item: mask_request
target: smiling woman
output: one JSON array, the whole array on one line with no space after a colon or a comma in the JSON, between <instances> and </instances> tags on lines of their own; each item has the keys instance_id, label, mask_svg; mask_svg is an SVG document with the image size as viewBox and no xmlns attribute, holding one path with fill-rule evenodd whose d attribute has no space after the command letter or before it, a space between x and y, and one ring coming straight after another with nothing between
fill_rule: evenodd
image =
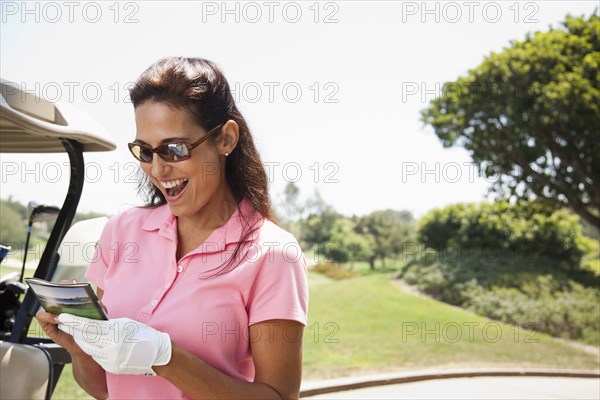
<instances>
[{"instance_id":1,"label":"smiling woman","mask_svg":"<svg viewBox=\"0 0 600 400\"><path fill-rule=\"evenodd\" d=\"M172 107L167 104L148 101L136 107L137 146L141 148L140 155L150 153L150 158L142 159L141 167L153 185L149 189L159 193L177 217L188 217L194 219L213 218L205 213L197 213L213 200L237 205L227 181L223 179L224 154L236 145L238 136L237 127L230 125L211 132L221 133L218 144L205 142L210 136L199 126L194 121L189 111ZM140 143L157 144L156 149ZM199 144L193 152L190 143ZM206 174L208 164L213 173ZM196 225L200 221L189 221ZM159 156L153 156L154 151ZM167 152L163 158L165 148Z\"/></svg>"},{"instance_id":2,"label":"smiling woman","mask_svg":"<svg viewBox=\"0 0 600 400\"><path fill-rule=\"evenodd\" d=\"M96 397L129 398L297 398L299 393L302 359L302 334L307 318L308 295L305 259L296 239L273 222L266 174L246 123L236 106L225 78L215 63L202 59L166 58L157 62L142 74L131 91L137 131L129 148L145 173L139 189L147 196L147 205L116 215L106 225L86 277L98 286L98 294L108 311L109 321L93 322L100 335L91 338L86 329L89 320L64 314L57 317L41 312L38 317L52 338L69 350L73 359L75 378L86 391Z\"/></svg>"}]
</instances>

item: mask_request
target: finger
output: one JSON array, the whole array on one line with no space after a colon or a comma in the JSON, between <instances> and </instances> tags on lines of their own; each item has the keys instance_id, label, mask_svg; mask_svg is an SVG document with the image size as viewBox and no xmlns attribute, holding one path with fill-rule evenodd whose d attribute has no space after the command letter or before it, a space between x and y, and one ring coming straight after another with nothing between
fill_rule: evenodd
<instances>
[{"instance_id":1,"label":"finger","mask_svg":"<svg viewBox=\"0 0 600 400\"><path fill-rule=\"evenodd\" d=\"M40 325L45 334L54 341L58 343L59 342L65 337L64 333L58 329L58 325L53 323L41 323Z\"/></svg>"},{"instance_id":2,"label":"finger","mask_svg":"<svg viewBox=\"0 0 600 400\"><path fill-rule=\"evenodd\" d=\"M46 335L54 341L57 342L63 337L64 333L57 329L57 325L53 325L47 324L43 329Z\"/></svg>"},{"instance_id":3,"label":"finger","mask_svg":"<svg viewBox=\"0 0 600 400\"><path fill-rule=\"evenodd\" d=\"M56 315L42 310L41 310L36 313L35 317L40 323L44 323L57 324L59 321Z\"/></svg>"}]
</instances>

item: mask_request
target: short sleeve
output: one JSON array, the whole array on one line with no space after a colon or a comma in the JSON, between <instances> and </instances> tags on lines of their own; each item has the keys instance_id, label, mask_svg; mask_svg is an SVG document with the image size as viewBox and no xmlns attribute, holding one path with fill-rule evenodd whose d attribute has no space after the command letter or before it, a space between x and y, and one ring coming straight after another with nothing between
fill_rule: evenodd
<instances>
[{"instance_id":1,"label":"short sleeve","mask_svg":"<svg viewBox=\"0 0 600 400\"><path fill-rule=\"evenodd\" d=\"M279 319L294 320L306 326L307 322L308 302L308 289L306 260L297 241L293 238L284 244L280 242L269 247L260 265L248 299L248 311L249 325L272 319Z\"/></svg>"},{"instance_id":2,"label":"short sleeve","mask_svg":"<svg viewBox=\"0 0 600 400\"><path fill-rule=\"evenodd\" d=\"M96 246L92 260L85 275L88 281L89 281L99 288L104 290L104 278L108 268L110 259L111 239L112 234L111 234L114 218L111 218L105 225L99 240Z\"/></svg>"}]
</instances>

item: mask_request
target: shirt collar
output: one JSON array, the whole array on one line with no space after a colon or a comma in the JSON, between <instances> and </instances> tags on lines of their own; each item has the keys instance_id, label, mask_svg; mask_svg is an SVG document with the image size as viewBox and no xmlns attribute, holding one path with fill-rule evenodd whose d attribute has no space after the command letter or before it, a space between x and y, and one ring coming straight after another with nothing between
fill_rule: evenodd
<instances>
[{"instance_id":1,"label":"shirt collar","mask_svg":"<svg viewBox=\"0 0 600 400\"><path fill-rule=\"evenodd\" d=\"M222 226L214 230L207 240L207 242L218 243L236 243L240 241L243 229L247 230L251 229L254 223L260 223L261 216L245 197L236 208L227 222ZM176 239L176 218L171 212L168 204L164 204L153 209L144 222L142 229L149 231L153 231L158 230L161 235L170 239ZM251 236L243 241L253 240L257 234L255 231Z\"/></svg>"}]
</instances>

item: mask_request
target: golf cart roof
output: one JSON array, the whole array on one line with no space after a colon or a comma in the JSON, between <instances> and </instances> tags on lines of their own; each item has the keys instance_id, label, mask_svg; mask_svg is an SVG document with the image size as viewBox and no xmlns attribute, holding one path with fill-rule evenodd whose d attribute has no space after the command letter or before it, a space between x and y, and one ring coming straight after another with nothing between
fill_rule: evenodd
<instances>
[{"instance_id":1,"label":"golf cart roof","mask_svg":"<svg viewBox=\"0 0 600 400\"><path fill-rule=\"evenodd\" d=\"M62 103L58 105L19 88L16 83L0 79L0 153L67 153L69 158L69 185L63 202L34 274L36 278L49 280L53 277L60 259L59 248L73 220L83 191L85 170L84 151L112 151L117 147L104 128L80 111ZM39 305L33 291L27 291L23 300L16 313L8 341L15 343L27 343L29 327ZM34 343L39 343L39 338L34 337ZM6 331L0 339L4 339Z\"/></svg>"},{"instance_id":2,"label":"golf cart roof","mask_svg":"<svg viewBox=\"0 0 600 400\"><path fill-rule=\"evenodd\" d=\"M0 78L0 152L9 153L43 153L66 152L60 138L75 140L80 143L84 152L105 151L115 150L116 146L105 129L90 118L85 117L79 110L75 110L65 104L58 106L29 92L20 89L17 84Z\"/></svg>"}]
</instances>

